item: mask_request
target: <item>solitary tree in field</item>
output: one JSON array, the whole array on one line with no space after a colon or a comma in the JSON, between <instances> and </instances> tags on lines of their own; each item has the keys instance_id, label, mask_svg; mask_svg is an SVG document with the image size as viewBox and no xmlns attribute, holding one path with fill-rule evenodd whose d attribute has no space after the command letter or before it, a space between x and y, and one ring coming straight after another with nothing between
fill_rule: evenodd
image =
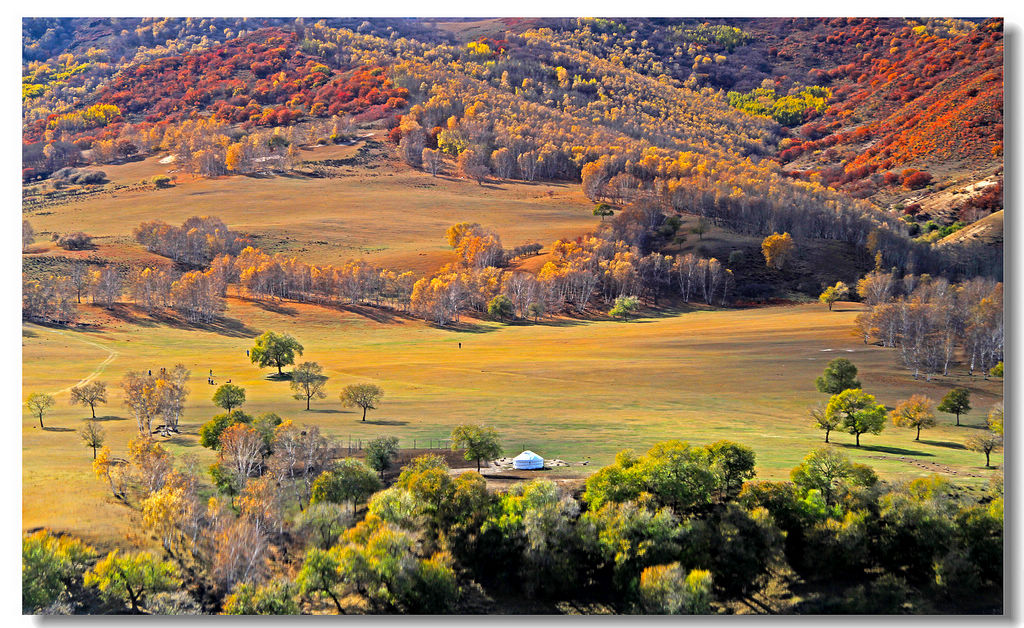
<instances>
[{"instance_id":1,"label":"solitary tree in field","mask_svg":"<svg viewBox=\"0 0 1024 628\"><path fill-rule=\"evenodd\" d=\"M861 384L857 378L857 367L849 360L845 358L838 358L829 362L822 375L816 379L816 386L819 392L835 395L847 390L861 388Z\"/></svg>"},{"instance_id":2,"label":"solitary tree in field","mask_svg":"<svg viewBox=\"0 0 1024 628\"><path fill-rule=\"evenodd\" d=\"M503 452L497 432L493 428L476 425L459 425L451 432L451 450L465 449L465 460L475 460L477 464L477 471L479 472L482 460L495 458Z\"/></svg>"},{"instance_id":3,"label":"solitary tree in field","mask_svg":"<svg viewBox=\"0 0 1024 628\"><path fill-rule=\"evenodd\" d=\"M251 362L262 368L269 366L276 366L279 375L283 375L282 366L294 364L296 353L301 356L304 348L297 340L287 333L281 334L269 331L256 338L254 346L250 352Z\"/></svg>"},{"instance_id":4,"label":"solitary tree in field","mask_svg":"<svg viewBox=\"0 0 1024 628\"><path fill-rule=\"evenodd\" d=\"M768 266L777 269L781 269L789 259L795 249L795 245L791 236L787 232L782 234L774 233L766 237L762 243L762 251Z\"/></svg>"},{"instance_id":5,"label":"solitary tree in field","mask_svg":"<svg viewBox=\"0 0 1024 628\"><path fill-rule=\"evenodd\" d=\"M985 453L986 458L986 468L990 467L990 456L992 452L1002 445L1003 437L990 431L979 435L974 435L968 438L965 444L969 450Z\"/></svg>"},{"instance_id":6,"label":"solitary tree in field","mask_svg":"<svg viewBox=\"0 0 1024 628\"><path fill-rule=\"evenodd\" d=\"M304 362L296 367L292 373L292 380L290 386L295 393L293 398L306 401L306 410L310 410L310 399L315 398L321 399L326 398L325 386L328 377L322 374L323 369L317 362Z\"/></svg>"},{"instance_id":7,"label":"solitary tree in field","mask_svg":"<svg viewBox=\"0 0 1024 628\"><path fill-rule=\"evenodd\" d=\"M609 316L620 318L628 321L629 317L638 311L640 307L639 300L633 296L621 296L616 298L613 307L608 311Z\"/></svg>"},{"instance_id":8,"label":"solitary tree in field","mask_svg":"<svg viewBox=\"0 0 1024 628\"><path fill-rule=\"evenodd\" d=\"M511 318L514 314L514 307L510 299L505 294L498 294L488 304L487 309L488 315L497 320L503 320L507 318Z\"/></svg>"},{"instance_id":9,"label":"solitary tree in field","mask_svg":"<svg viewBox=\"0 0 1024 628\"><path fill-rule=\"evenodd\" d=\"M96 459L97 449L102 446L105 440L104 430L100 426L95 420L91 420L80 430L79 434L87 446L91 447L93 451L94 459Z\"/></svg>"},{"instance_id":10,"label":"solitary tree in field","mask_svg":"<svg viewBox=\"0 0 1024 628\"><path fill-rule=\"evenodd\" d=\"M702 240L703 234L707 233L709 229L709 226L706 220L702 217L699 217L694 227L690 228L690 232L697 235L699 240Z\"/></svg>"},{"instance_id":11,"label":"solitary tree in field","mask_svg":"<svg viewBox=\"0 0 1024 628\"><path fill-rule=\"evenodd\" d=\"M382 480L385 472L389 469L399 453L399 443L397 437L391 436L382 436L372 440L367 444L366 451L366 456L367 464L380 474Z\"/></svg>"},{"instance_id":12,"label":"solitary tree in field","mask_svg":"<svg viewBox=\"0 0 1024 628\"><path fill-rule=\"evenodd\" d=\"M850 389L835 395L831 398L825 412L842 416L841 428L856 437L856 446L859 447L859 438L861 434L867 433L878 434L884 429L886 414L886 410L884 405L876 403L875 397L859 389Z\"/></svg>"},{"instance_id":13,"label":"solitary tree in field","mask_svg":"<svg viewBox=\"0 0 1024 628\"><path fill-rule=\"evenodd\" d=\"M343 405L347 407L360 407L363 411L362 421L366 420L366 413L368 409L375 409L383 395L383 391L379 386L372 384L353 384L346 387L340 395Z\"/></svg>"},{"instance_id":14,"label":"solitary tree in field","mask_svg":"<svg viewBox=\"0 0 1024 628\"><path fill-rule=\"evenodd\" d=\"M838 413L828 413L825 407L818 406L810 409L809 413L815 426L825 431L825 443L829 443L829 438L830 432L834 430L840 425L842 418Z\"/></svg>"},{"instance_id":15,"label":"solitary tree in field","mask_svg":"<svg viewBox=\"0 0 1024 628\"><path fill-rule=\"evenodd\" d=\"M819 301L827 305L830 311L832 311L834 303L839 300L847 298L849 294L849 287L843 282L839 281L833 286L829 286L823 291L819 297Z\"/></svg>"},{"instance_id":16,"label":"solitary tree in field","mask_svg":"<svg viewBox=\"0 0 1024 628\"><path fill-rule=\"evenodd\" d=\"M233 408L239 407L245 403L246 399L246 394L245 389L239 386L231 384L222 384L215 392L212 399L215 405L224 409L230 413Z\"/></svg>"},{"instance_id":17,"label":"solitary tree in field","mask_svg":"<svg viewBox=\"0 0 1024 628\"><path fill-rule=\"evenodd\" d=\"M44 428L43 419L46 412L55 405L55 401L52 395L44 393L31 393L25 404L34 415L38 416L40 428Z\"/></svg>"},{"instance_id":18,"label":"solitary tree in field","mask_svg":"<svg viewBox=\"0 0 1024 628\"><path fill-rule=\"evenodd\" d=\"M106 391L106 384L101 381L95 381L84 385L73 387L70 392L72 404L82 405L90 407L93 419L96 419L95 406L99 404L104 404L107 402Z\"/></svg>"},{"instance_id":19,"label":"solitary tree in field","mask_svg":"<svg viewBox=\"0 0 1024 628\"><path fill-rule=\"evenodd\" d=\"M935 416L932 410L933 400L923 395L916 394L896 406L889 415L895 426L903 427L916 428L917 432L915 441L919 441L922 428L933 427L936 423Z\"/></svg>"},{"instance_id":20,"label":"solitary tree in field","mask_svg":"<svg viewBox=\"0 0 1024 628\"><path fill-rule=\"evenodd\" d=\"M951 390L944 396L937 408L939 411L956 415L956 425L960 427L960 415L968 413L971 409L970 402L970 392L967 388L959 387Z\"/></svg>"},{"instance_id":21,"label":"solitary tree in field","mask_svg":"<svg viewBox=\"0 0 1024 628\"><path fill-rule=\"evenodd\" d=\"M603 222L605 218L614 215L614 212L610 205L606 203L599 203L594 207L593 211L593 215L600 216Z\"/></svg>"}]
</instances>

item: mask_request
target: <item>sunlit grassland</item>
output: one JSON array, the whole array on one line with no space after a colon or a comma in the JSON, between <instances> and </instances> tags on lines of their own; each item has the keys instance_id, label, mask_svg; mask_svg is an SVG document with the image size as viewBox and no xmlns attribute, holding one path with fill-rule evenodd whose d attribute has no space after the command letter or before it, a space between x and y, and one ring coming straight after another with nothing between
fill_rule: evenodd
<instances>
[{"instance_id":1,"label":"sunlit grassland","mask_svg":"<svg viewBox=\"0 0 1024 628\"><path fill-rule=\"evenodd\" d=\"M405 447L445 437L458 423L479 422L496 427L509 455L528 447L548 458L592 462L569 471L587 474L625 448L643 449L662 439L677 438L700 444L727 438L755 449L759 477L781 479L811 449L822 444L823 434L807 424L807 407L827 400L812 384L830 358L847 357L859 367L862 385L888 407L918 391L938 400L954 384L971 388L973 409L956 428L952 416L939 413L940 424L914 443L914 431L887 425L882 435L864 435L857 450L850 435L833 432L832 441L855 460L869 464L890 480L930 473L908 460L937 465L953 480L980 487L994 471L983 469L984 455L961 448L968 436L983 426L986 410L1001 397L1001 381L967 377L959 366L952 377L917 382L899 365L895 351L862 344L850 331L859 305L841 304L834 313L817 304L737 310L678 310L629 322L557 320L537 325L474 321L458 332L399 316L291 303L268 306L232 297L226 316L239 324L214 330L178 328L153 323L140 314L109 319L100 330L84 332L24 326L24 395L37 391L57 393L58 406L46 419L48 430L39 430L36 418L23 413L24 528L47 525L99 541L120 537L131 528L127 509L110 501L105 485L91 473L91 454L76 433L89 409L70 406L66 389L91 374L114 352L97 378L108 382L111 402L99 411L112 449L120 454L135 431L117 385L126 370L170 367L180 361L193 371L181 435L165 441L174 454L195 453L207 465L215 454L197 445L197 427L219 410L209 400L215 388L205 381L211 368L218 385L229 380L246 388L248 412L275 412L298 423L316 425L341 441L396 435ZM327 400L314 401L310 413L292 396L287 382L266 380L272 369L258 370L244 355L254 336L266 329L291 333L306 346L302 359L320 362L329 376ZM358 411L342 407L337 395L346 384L371 381L385 389L384 401L362 423Z\"/></svg>"}]
</instances>

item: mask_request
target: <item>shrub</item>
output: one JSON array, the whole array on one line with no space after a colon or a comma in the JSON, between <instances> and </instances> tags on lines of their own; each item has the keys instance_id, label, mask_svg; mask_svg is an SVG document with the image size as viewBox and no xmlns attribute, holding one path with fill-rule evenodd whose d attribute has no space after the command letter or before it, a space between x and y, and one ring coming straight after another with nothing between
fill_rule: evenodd
<instances>
[{"instance_id":1,"label":"shrub","mask_svg":"<svg viewBox=\"0 0 1024 628\"><path fill-rule=\"evenodd\" d=\"M908 189L918 189L927 185L931 182L932 176L924 171L904 171L903 186Z\"/></svg>"},{"instance_id":2,"label":"shrub","mask_svg":"<svg viewBox=\"0 0 1024 628\"><path fill-rule=\"evenodd\" d=\"M62 235L57 238L57 245L66 250L80 250L87 249L92 247L92 237L80 231Z\"/></svg>"}]
</instances>

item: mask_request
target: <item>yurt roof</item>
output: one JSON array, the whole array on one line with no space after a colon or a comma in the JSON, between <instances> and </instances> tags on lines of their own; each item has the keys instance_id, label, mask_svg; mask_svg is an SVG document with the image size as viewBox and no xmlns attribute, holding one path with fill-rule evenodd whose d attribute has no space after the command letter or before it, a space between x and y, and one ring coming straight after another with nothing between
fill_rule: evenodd
<instances>
[{"instance_id":1,"label":"yurt roof","mask_svg":"<svg viewBox=\"0 0 1024 628\"><path fill-rule=\"evenodd\" d=\"M539 455L529 450L527 450L522 452L522 453L515 457L515 460L544 460Z\"/></svg>"}]
</instances>

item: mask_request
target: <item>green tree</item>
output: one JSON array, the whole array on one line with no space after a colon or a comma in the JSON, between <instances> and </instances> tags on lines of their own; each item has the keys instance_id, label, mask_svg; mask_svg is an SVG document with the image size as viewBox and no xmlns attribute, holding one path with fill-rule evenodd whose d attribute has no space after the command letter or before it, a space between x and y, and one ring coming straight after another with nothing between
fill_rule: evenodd
<instances>
[{"instance_id":1,"label":"green tree","mask_svg":"<svg viewBox=\"0 0 1024 628\"><path fill-rule=\"evenodd\" d=\"M350 526L352 518L341 505L326 501L311 505L298 513L295 520L296 530L301 534L301 538L308 538L308 543L322 549L326 549L332 546L341 534Z\"/></svg>"},{"instance_id":2,"label":"green tree","mask_svg":"<svg viewBox=\"0 0 1024 628\"><path fill-rule=\"evenodd\" d=\"M602 222L608 217L614 215L614 212L611 206L606 203L599 203L594 207L593 211L593 215L601 217Z\"/></svg>"},{"instance_id":3,"label":"green tree","mask_svg":"<svg viewBox=\"0 0 1024 628\"><path fill-rule=\"evenodd\" d=\"M467 424L455 427L451 433L451 447L453 451L461 448L465 450L464 457L470 461L475 460L477 464L477 471L479 472L482 460L497 458L502 452L499 436L493 428Z\"/></svg>"},{"instance_id":4,"label":"green tree","mask_svg":"<svg viewBox=\"0 0 1024 628\"><path fill-rule=\"evenodd\" d=\"M243 582L237 584L230 595L224 600L223 615L300 615L300 608L295 598L298 587L294 584L285 579L280 579L259 585Z\"/></svg>"},{"instance_id":5,"label":"green tree","mask_svg":"<svg viewBox=\"0 0 1024 628\"><path fill-rule=\"evenodd\" d=\"M988 372L989 376L1003 378L1004 369L1003 362L1001 361L994 366Z\"/></svg>"},{"instance_id":6,"label":"green tree","mask_svg":"<svg viewBox=\"0 0 1024 628\"><path fill-rule=\"evenodd\" d=\"M66 594L71 586L82 577L87 562L96 556L95 550L81 541L66 535L55 536L45 529L24 537L22 541L22 583L23 613L32 614L50 605Z\"/></svg>"},{"instance_id":7,"label":"green tree","mask_svg":"<svg viewBox=\"0 0 1024 628\"><path fill-rule=\"evenodd\" d=\"M339 614L345 613L338 597L343 595L344 576L341 570L340 547L335 547L328 550L323 550L316 548L311 548L306 552L304 561L296 580L300 593L304 595L323 595L329 597L335 605Z\"/></svg>"},{"instance_id":8,"label":"green tree","mask_svg":"<svg viewBox=\"0 0 1024 628\"><path fill-rule=\"evenodd\" d=\"M706 446L710 459L711 468L725 497L731 499L739 495L745 481L751 479L755 476L755 466L756 456L753 450L745 446L726 440L721 440Z\"/></svg>"},{"instance_id":9,"label":"green tree","mask_svg":"<svg viewBox=\"0 0 1024 628\"><path fill-rule=\"evenodd\" d=\"M614 317L626 320L640 309L640 305L639 300L633 296L621 296L616 298L613 307L609 310L608 315Z\"/></svg>"},{"instance_id":10,"label":"green tree","mask_svg":"<svg viewBox=\"0 0 1024 628\"><path fill-rule=\"evenodd\" d=\"M84 574L84 585L92 587L96 587L106 599L123 603L128 602L133 612L139 612L149 595L159 592L173 590L181 584L175 565L170 562L161 561L148 552L132 554L120 554L120 550L114 550L101 560L89 571Z\"/></svg>"},{"instance_id":11,"label":"green tree","mask_svg":"<svg viewBox=\"0 0 1024 628\"><path fill-rule=\"evenodd\" d=\"M543 302L533 301L527 307L527 315L533 317L536 323L538 322L540 317L544 316L546 312L546 308Z\"/></svg>"},{"instance_id":12,"label":"green tree","mask_svg":"<svg viewBox=\"0 0 1024 628\"><path fill-rule=\"evenodd\" d=\"M514 307L510 299L505 294L499 294L490 300L487 306L487 311L489 316L499 321L508 318L512 318L514 314Z\"/></svg>"},{"instance_id":13,"label":"green tree","mask_svg":"<svg viewBox=\"0 0 1024 628\"><path fill-rule=\"evenodd\" d=\"M363 409L362 421L366 421L366 413L368 409L376 409L376 405L380 402L384 392L379 386L372 384L365 384L353 384L345 387L340 396L343 405L347 407L359 407Z\"/></svg>"},{"instance_id":14,"label":"green tree","mask_svg":"<svg viewBox=\"0 0 1024 628\"><path fill-rule=\"evenodd\" d=\"M399 453L399 442L397 437L391 436L382 436L370 441L366 447L366 456L367 464L380 474L382 480L385 472L389 469Z\"/></svg>"},{"instance_id":15,"label":"green tree","mask_svg":"<svg viewBox=\"0 0 1024 628\"><path fill-rule=\"evenodd\" d=\"M292 379L290 385L294 393L293 398L306 401L306 410L310 410L310 399L315 398L321 399L326 398L325 387L328 377L323 374L323 369L317 362L304 362L292 370Z\"/></svg>"},{"instance_id":16,"label":"green tree","mask_svg":"<svg viewBox=\"0 0 1024 628\"><path fill-rule=\"evenodd\" d=\"M833 306L836 301L847 298L849 294L849 287L843 282L839 281L833 286L829 286L823 291L819 297L819 301L827 305L830 312L833 308Z\"/></svg>"},{"instance_id":17,"label":"green tree","mask_svg":"<svg viewBox=\"0 0 1024 628\"><path fill-rule=\"evenodd\" d=\"M246 394L245 389L239 386L231 384L222 384L215 392L212 398L214 404L230 413L235 408L242 406L246 400Z\"/></svg>"},{"instance_id":18,"label":"green tree","mask_svg":"<svg viewBox=\"0 0 1024 628\"><path fill-rule=\"evenodd\" d=\"M52 395L45 393L31 393L25 403L25 404L32 414L38 417L40 428L44 428L43 419L46 412L55 405L55 401Z\"/></svg>"},{"instance_id":19,"label":"green tree","mask_svg":"<svg viewBox=\"0 0 1024 628\"><path fill-rule=\"evenodd\" d=\"M93 420L96 418L95 410L95 406L99 404L104 404L107 402L106 391L106 384L101 381L96 381L83 385L74 387L70 390L72 404L76 404L90 407Z\"/></svg>"},{"instance_id":20,"label":"green tree","mask_svg":"<svg viewBox=\"0 0 1024 628\"><path fill-rule=\"evenodd\" d=\"M960 427L960 416L967 413L971 410L970 399L970 391L966 388L958 387L950 390L943 398L937 408L938 411L956 415L956 425Z\"/></svg>"},{"instance_id":21,"label":"green tree","mask_svg":"<svg viewBox=\"0 0 1024 628\"><path fill-rule=\"evenodd\" d=\"M832 505L836 502L837 494L841 485L854 475L854 466L847 456L829 446L825 446L812 451L805 457L801 463L791 471L790 477L794 484L802 490L804 494L811 490L817 490L824 498L827 504Z\"/></svg>"},{"instance_id":22,"label":"green tree","mask_svg":"<svg viewBox=\"0 0 1024 628\"><path fill-rule=\"evenodd\" d=\"M348 503L353 506L366 500L374 493L383 487L375 472L357 459L344 459L335 469L323 472L314 482L312 487L311 504L326 502L341 504Z\"/></svg>"},{"instance_id":23,"label":"green tree","mask_svg":"<svg viewBox=\"0 0 1024 628\"><path fill-rule=\"evenodd\" d=\"M93 451L94 461L96 458L96 453L98 448L102 447L105 440L105 436L104 431L100 425L94 420L90 420L79 432L80 437L82 438L86 446L90 446Z\"/></svg>"},{"instance_id":24,"label":"green tree","mask_svg":"<svg viewBox=\"0 0 1024 628\"><path fill-rule=\"evenodd\" d=\"M902 402L891 411L890 417L895 425L901 427L916 428L917 431L915 441L919 441L922 428L933 427L936 423L935 416L931 409L933 404L931 399L923 395L914 395Z\"/></svg>"},{"instance_id":25,"label":"green tree","mask_svg":"<svg viewBox=\"0 0 1024 628\"><path fill-rule=\"evenodd\" d=\"M860 435L866 433L879 434L885 427L886 410L884 405L876 403L875 397L859 389L849 389L832 396L826 408L826 413L837 414L842 417L841 428L856 437L856 446L860 447L859 442Z\"/></svg>"},{"instance_id":26,"label":"green tree","mask_svg":"<svg viewBox=\"0 0 1024 628\"><path fill-rule=\"evenodd\" d=\"M698 239L702 240L704 234L709 231L710 227L707 221L701 216L690 230L691 233L698 235Z\"/></svg>"},{"instance_id":27,"label":"green tree","mask_svg":"<svg viewBox=\"0 0 1024 628\"><path fill-rule=\"evenodd\" d=\"M250 351L251 362L262 368L274 365L278 370L278 375L283 375L282 366L294 364L296 354L301 356L304 350L303 346L288 333L280 334L269 331L256 338L254 346Z\"/></svg>"},{"instance_id":28,"label":"green tree","mask_svg":"<svg viewBox=\"0 0 1024 628\"><path fill-rule=\"evenodd\" d=\"M199 431L200 443L202 446L213 449L218 449L221 434L229 427L237 423L251 424L254 417L238 409L228 412L216 415L210 420L201 426Z\"/></svg>"},{"instance_id":29,"label":"green tree","mask_svg":"<svg viewBox=\"0 0 1024 628\"><path fill-rule=\"evenodd\" d=\"M829 362L822 375L817 378L815 383L819 392L835 395L849 389L861 388L861 384L857 378L858 368L849 360L845 358L836 358Z\"/></svg>"}]
</instances>

